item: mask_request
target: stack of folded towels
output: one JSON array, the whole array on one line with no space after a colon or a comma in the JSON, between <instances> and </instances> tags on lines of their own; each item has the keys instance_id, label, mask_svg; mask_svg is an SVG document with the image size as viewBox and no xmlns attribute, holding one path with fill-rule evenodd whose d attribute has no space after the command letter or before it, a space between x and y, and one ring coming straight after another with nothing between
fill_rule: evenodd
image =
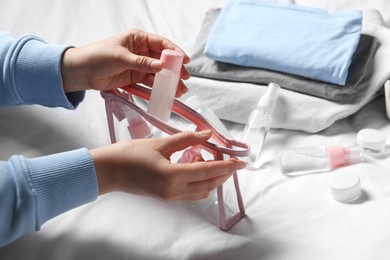
<instances>
[{"instance_id":1,"label":"stack of folded towels","mask_svg":"<svg viewBox=\"0 0 390 260\"><path fill-rule=\"evenodd\" d=\"M292 98L301 97L319 101L317 108L313 109L318 116L318 107L322 107L324 101L346 106L347 110L363 100L367 102L376 95L370 92L370 97L366 96L370 77L372 72L375 55L380 45L376 37L362 33L362 12L358 10L330 12L324 10L287 4L266 2L258 0L230 0L221 8L208 10L201 29L190 51L191 61L186 67L192 76L199 77L194 82L198 86L201 78L209 80L199 84L217 85L223 83L231 86L235 82L242 87L241 96L254 95L250 90L247 94L245 86L264 88L271 82L277 83L285 90L284 94L285 102ZM279 124L277 119L274 127L312 132L320 131L330 125L342 116L348 116L348 113L340 113L339 118L330 116L320 124L303 127L300 121L292 122L297 115L286 116L281 114L306 112L308 121L313 121L308 110L317 104L312 102L310 107L299 106L287 111L280 111L280 122L289 119L289 123ZM221 118L241 123L245 122L234 116L230 117L222 113ZM224 95L238 94L237 90L231 93L225 91ZM246 100L237 96L237 103ZM224 102L224 97L220 97L216 100ZM279 110L288 108L280 105ZM214 109L218 110L222 107L217 105ZM302 116L297 117L303 120Z\"/></svg>"}]
</instances>

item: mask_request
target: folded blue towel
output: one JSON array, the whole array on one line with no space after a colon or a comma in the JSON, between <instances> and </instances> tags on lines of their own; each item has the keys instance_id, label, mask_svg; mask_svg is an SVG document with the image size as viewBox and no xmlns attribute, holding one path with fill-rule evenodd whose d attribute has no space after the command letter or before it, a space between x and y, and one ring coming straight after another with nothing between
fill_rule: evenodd
<instances>
[{"instance_id":1,"label":"folded blue towel","mask_svg":"<svg viewBox=\"0 0 390 260\"><path fill-rule=\"evenodd\" d=\"M209 35L205 49L205 55L213 60L244 66L262 68L296 75L340 85L345 85L351 60L359 42L361 32L362 18L361 11L355 10L351 11L331 12L319 9L298 6L289 4L273 3L256 0L229 0L223 8L216 22Z\"/></svg>"}]
</instances>

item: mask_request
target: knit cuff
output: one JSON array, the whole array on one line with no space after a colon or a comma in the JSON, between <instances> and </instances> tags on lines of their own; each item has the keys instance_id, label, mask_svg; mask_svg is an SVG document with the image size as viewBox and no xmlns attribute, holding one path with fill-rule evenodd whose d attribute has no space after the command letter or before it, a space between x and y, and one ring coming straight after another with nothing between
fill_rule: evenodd
<instances>
[{"instance_id":1,"label":"knit cuff","mask_svg":"<svg viewBox=\"0 0 390 260\"><path fill-rule=\"evenodd\" d=\"M52 218L69 210L92 201L96 199L98 195L98 185L93 161L89 151L85 148L76 150L32 159L25 159L25 163L28 169L29 175L27 177L31 183L33 191L36 194L38 207L38 221L40 225Z\"/></svg>"},{"instance_id":2,"label":"knit cuff","mask_svg":"<svg viewBox=\"0 0 390 260\"><path fill-rule=\"evenodd\" d=\"M23 104L38 104L49 107L63 107L69 109L73 109L84 99L84 91L76 92L70 95L69 100L63 89L61 73L61 63L63 54L69 46L47 44L38 38L31 36L25 36L18 40L14 54L11 60L11 75L16 94Z\"/></svg>"}]
</instances>

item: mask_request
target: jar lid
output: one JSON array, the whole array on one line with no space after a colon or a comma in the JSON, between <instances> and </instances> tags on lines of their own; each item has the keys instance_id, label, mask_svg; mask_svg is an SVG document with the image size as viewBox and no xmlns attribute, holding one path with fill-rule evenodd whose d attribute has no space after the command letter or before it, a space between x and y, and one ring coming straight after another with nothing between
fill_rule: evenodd
<instances>
[{"instance_id":1,"label":"jar lid","mask_svg":"<svg viewBox=\"0 0 390 260\"><path fill-rule=\"evenodd\" d=\"M332 195L334 199L340 202L352 202L360 197L362 191L359 176L352 172L345 172L343 173L336 173L332 174L329 180L329 184Z\"/></svg>"},{"instance_id":2,"label":"jar lid","mask_svg":"<svg viewBox=\"0 0 390 260\"><path fill-rule=\"evenodd\" d=\"M368 129L363 129L358 132L357 137L357 142L362 148L370 150L372 152L380 153L383 152L386 145L386 136L381 132L377 130L366 128Z\"/></svg>"}]
</instances>

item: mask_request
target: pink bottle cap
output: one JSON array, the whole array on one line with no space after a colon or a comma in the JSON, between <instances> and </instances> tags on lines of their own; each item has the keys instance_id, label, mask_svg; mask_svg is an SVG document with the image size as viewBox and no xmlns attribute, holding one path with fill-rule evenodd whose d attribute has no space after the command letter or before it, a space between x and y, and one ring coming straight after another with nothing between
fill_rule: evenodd
<instances>
[{"instance_id":1,"label":"pink bottle cap","mask_svg":"<svg viewBox=\"0 0 390 260\"><path fill-rule=\"evenodd\" d=\"M364 162L365 158L361 151L359 147L351 147L333 146L329 146L331 147L327 147L327 152L329 156L330 162L330 167L333 169L344 166L357 163Z\"/></svg>"},{"instance_id":2,"label":"pink bottle cap","mask_svg":"<svg viewBox=\"0 0 390 260\"><path fill-rule=\"evenodd\" d=\"M330 165L332 169L337 168L346 164L347 164L347 159L344 153L344 150L342 146L331 146L326 148L330 159Z\"/></svg>"},{"instance_id":3,"label":"pink bottle cap","mask_svg":"<svg viewBox=\"0 0 390 260\"><path fill-rule=\"evenodd\" d=\"M165 69L173 71L180 71L181 69L184 57L184 54L180 52L172 50L166 49L162 51L162 52L160 60L161 60Z\"/></svg>"},{"instance_id":4,"label":"pink bottle cap","mask_svg":"<svg viewBox=\"0 0 390 260\"><path fill-rule=\"evenodd\" d=\"M200 149L200 147L196 146L192 146L192 147L184 151L181 157L178 162L181 163L189 163L193 162L196 156L201 156Z\"/></svg>"},{"instance_id":5,"label":"pink bottle cap","mask_svg":"<svg viewBox=\"0 0 390 260\"><path fill-rule=\"evenodd\" d=\"M132 139L138 139L145 138L149 137L151 133L150 129L145 121L140 117L137 117L129 121L128 130L130 134Z\"/></svg>"}]
</instances>

